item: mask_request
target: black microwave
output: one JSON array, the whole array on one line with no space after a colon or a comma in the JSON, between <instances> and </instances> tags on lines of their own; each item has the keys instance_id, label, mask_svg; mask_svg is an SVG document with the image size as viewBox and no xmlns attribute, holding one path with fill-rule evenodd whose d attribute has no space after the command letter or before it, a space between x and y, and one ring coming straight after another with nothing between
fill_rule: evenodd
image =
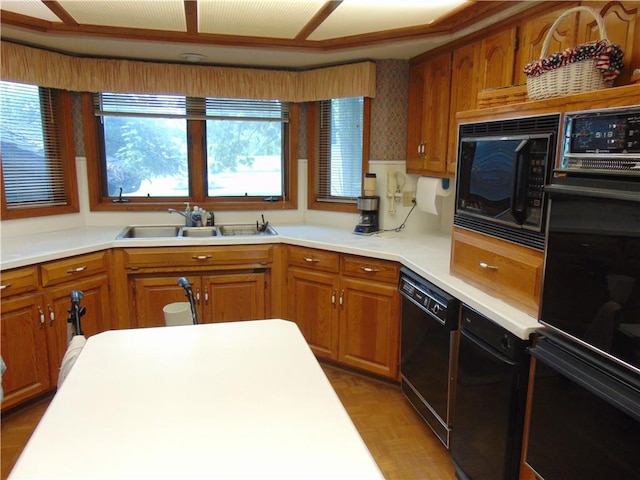
<instances>
[{"instance_id":1,"label":"black microwave","mask_svg":"<svg viewBox=\"0 0 640 480\"><path fill-rule=\"evenodd\" d=\"M544 232L546 208L546 197L543 186L548 183L554 166L560 120L560 114L549 115L463 124L459 125L457 171L455 225L540 250L544 250Z\"/></svg>"}]
</instances>

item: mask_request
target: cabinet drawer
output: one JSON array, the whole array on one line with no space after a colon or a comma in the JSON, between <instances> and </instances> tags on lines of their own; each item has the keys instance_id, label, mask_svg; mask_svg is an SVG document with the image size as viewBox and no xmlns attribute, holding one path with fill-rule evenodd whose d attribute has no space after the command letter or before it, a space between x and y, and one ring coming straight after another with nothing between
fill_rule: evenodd
<instances>
[{"instance_id":1,"label":"cabinet drawer","mask_svg":"<svg viewBox=\"0 0 640 480\"><path fill-rule=\"evenodd\" d=\"M6 271L0 274L0 293L2 298L17 294L29 292L37 289L38 285L38 278L37 267L33 266Z\"/></svg>"},{"instance_id":2,"label":"cabinet drawer","mask_svg":"<svg viewBox=\"0 0 640 480\"><path fill-rule=\"evenodd\" d=\"M289 246L288 251L288 264L301 267L330 272L338 273L340 264L339 259L340 257L338 253L334 252L310 248L294 246Z\"/></svg>"},{"instance_id":3,"label":"cabinet drawer","mask_svg":"<svg viewBox=\"0 0 640 480\"><path fill-rule=\"evenodd\" d=\"M107 258L108 252L103 251L90 254L79 256L69 258L44 264L40 266L42 281L42 286L49 286L73 280L77 278L82 278L107 271Z\"/></svg>"},{"instance_id":4,"label":"cabinet drawer","mask_svg":"<svg viewBox=\"0 0 640 480\"><path fill-rule=\"evenodd\" d=\"M273 255L271 245L240 245L231 247L226 246L193 248L175 247L141 248L123 249L125 266L129 268L159 268L168 267L189 268L206 266L211 267L227 265L245 265L254 264L265 265L271 263Z\"/></svg>"},{"instance_id":5,"label":"cabinet drawer","mask_svg":"<svg viewBox=\"0 0 640 480\"><path fill-rule=\"evenodd\" d=\"M398 281L399 269L399 265L394 262L351 255L344 255L342 261L342 273L349 276L362 278L391 283L395 283Z\"/></svg>"},{"instance_id":6,"label":"cabinet drawer","mask_svg":"<svg viewBox=\"0 0 640 480\"><path fill-rule=\"evenodd\" d=\"M488 237L477 233L454 228L452 245L451 268L451 273L500 298L537 318L539 306L543 266L543 253L531 249Z\"/></svg>"}]
</instances>

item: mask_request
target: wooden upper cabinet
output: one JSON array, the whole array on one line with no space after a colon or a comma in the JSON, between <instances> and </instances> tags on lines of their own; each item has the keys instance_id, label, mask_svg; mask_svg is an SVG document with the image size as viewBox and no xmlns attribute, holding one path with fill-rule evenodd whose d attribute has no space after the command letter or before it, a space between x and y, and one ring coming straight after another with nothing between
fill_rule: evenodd
<instances>
[{"instance_id":1,"label":"wooden upper cabinet","mask_svg":"<svg viewBox=\"0 0 640 480\"><path fill-rule=\"evenodd\" d=\"M523 72L524 67L531 61L540 58L544 41L551 27L558 17L568 9L576 6L578 2L567 2L567 6L562 8L552 10L523 22L520 27L520 38L515 67L515 84L526 83L526 76ZM546 55L577 45L576 34L578 14L566 17L553 33Z\"/></svg>"},{"instance_id":2,"label":"wooden upper cabinet","mask_svg":"<svg viewBox=\"0 0 640 480\"><path fill-rule=\"evenodd\" d=\"M481 44L477 43L471 43L453 51L451 85L451 93L450 106L451 118L448 137L449 143L447 150L448 157L447 164L447 171L455 175L457 150L457 135L458 125L455 119L455 114L460 111L465 111L477 109L477 96L480 89L477 72L481 63Z\"/></svg>"},{"instance_id":3,"label":"wooden upper cabinet","mask_svg":"<svg viewBox=\"0 0 640 480\"><path fill-rule=\"evenodd\" d=\"M499 31L482 39L481 45L478 84L478 92L487 89L508 86L514 84L514 70L517 30L515 26L504 30Z\"/></svg>"},{"instance_id":4,"label":"wooden upper cabinet","mask_svg":"<svg viewBox=\"0 0 640 480\"><path fill-rule=\"evenodd\" d=\"M407 157L407 172L420 175L447 176L447 155L450 103L451 81L451 53L447 52L423 64L414 66L410 77L409 110L409 127Z\"/></svg>"},{"instance_id":5,"label":"wooden upper cabinet","mask_svg":"<svg viewBox=\"0 0 640 480\"><path fill-rule=\"evenodd\" d=\"M599 12L604 21L608 39L613 43L618 44L625 54L623 61L624 67L620 75L615 80L614 85L628 85L633 70L640 67L640 1L617 1L613 2L599 1L597 2L582 2L583 5L588 6ZM579 24L577 34L577 44L600 39L601 35L596 22L590 15L581 13L579 19Z\"/></svg>"}]
</instances>

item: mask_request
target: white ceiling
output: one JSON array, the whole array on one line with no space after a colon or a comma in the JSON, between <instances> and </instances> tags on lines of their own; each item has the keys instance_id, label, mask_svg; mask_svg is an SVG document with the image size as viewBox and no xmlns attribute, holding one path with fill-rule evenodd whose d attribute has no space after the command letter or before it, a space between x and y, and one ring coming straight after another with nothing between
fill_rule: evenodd
<instances>
[{"instance_id":1,"label":"white ceiling","mask_svg":"<svg viewBox=\"0 0 640 480\"><path fill-rule=\"evenodd\" d=\"M348 0L333 2L322 0L183 0L61 0L44 2L40 0L1 0L2 27L0 34L3 40L10 40L76 55L180 62L184 53L203 55L202 63L224 65L242 65L289 68L305 68L364 59L408 59L530 7L537 2L486 2L497 6L478 22L457 22L464 27L453 30L446 22L456 14L475 7L473 1L457 0ZM317 18L326 7L329 13Z\"/></svg>"}]
</instances>

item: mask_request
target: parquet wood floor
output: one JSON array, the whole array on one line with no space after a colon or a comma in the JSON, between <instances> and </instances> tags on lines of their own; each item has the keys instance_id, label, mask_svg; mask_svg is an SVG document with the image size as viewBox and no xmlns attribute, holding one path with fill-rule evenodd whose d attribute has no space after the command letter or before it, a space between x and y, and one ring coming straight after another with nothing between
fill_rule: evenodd
<instances>
[{"instance_id":1,"label":"parquet wood floor","mask_svg":"<svg viewBox=\"0 0 640 480\"><path fill-rule=\"evenodd\" d=\"M398 385L377 380L328 365L323 364L323 369L386 479L391 480L455 480L456 476L447 450L423 421L404 397Z\"/></svg>"},{"instance_id":2,"label":"parquet wood floor","mask_svg":"<svg viewBox=\"0 0 640 480\"><path fill-rule=\"evenodd\" d=\"M386 479L393 480L455 480L454 470L450 462L448 452L409 404L401 393L399 386L357 374L324 363L322 367L375 459ZM2 417L1 436L1 480L6 479L24 446L47 407L51 397L45 398Z\"/></svg>"}]
</instances>

